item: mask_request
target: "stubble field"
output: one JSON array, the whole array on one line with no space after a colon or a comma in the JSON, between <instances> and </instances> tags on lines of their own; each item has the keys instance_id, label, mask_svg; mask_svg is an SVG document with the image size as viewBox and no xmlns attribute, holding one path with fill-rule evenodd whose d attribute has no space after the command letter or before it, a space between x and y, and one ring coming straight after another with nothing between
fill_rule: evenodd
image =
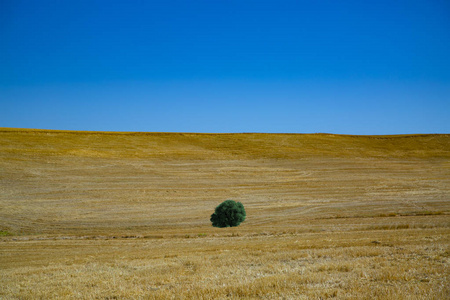
<instances>
[{"instance_id":1,"label":"stubble field","mask_svg":"<svg viewBox=\"0 0 450 300\"><path fill-rule=\"evenodd\" d=\"M350 299L450 299L449 277L450 211L450 135L351 136L322 134L217 134L78 132L14 129L2 128L0 134L0 299ZM209 218L216 206L228 198L244 203L248 218L238 228L212 228Z\"/></svg>"}]
</instances>

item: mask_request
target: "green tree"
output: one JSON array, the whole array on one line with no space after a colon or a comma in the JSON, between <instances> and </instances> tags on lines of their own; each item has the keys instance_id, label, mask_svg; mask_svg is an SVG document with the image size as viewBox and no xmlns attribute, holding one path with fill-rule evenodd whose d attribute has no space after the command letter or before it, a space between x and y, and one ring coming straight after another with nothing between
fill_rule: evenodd
<instances>
[{"instance_id":1,"label":"green tree","mask_svg":"<svg viewBox=\"0 0 450 300\"><path fill-rule=\"evenodd\" d=\"M233 227L237 226L246 219L246 213L244 207L241 202L236 202L232 200L226 200L219 205L215 208L215 212L211 216L210 220L214 227Z\"/></svg>"}]
</instances>

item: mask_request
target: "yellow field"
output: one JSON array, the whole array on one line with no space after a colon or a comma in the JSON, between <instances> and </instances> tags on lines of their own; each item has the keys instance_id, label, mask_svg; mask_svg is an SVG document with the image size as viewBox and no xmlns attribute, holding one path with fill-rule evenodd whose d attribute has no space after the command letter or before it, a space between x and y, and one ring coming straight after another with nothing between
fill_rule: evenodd
<instances>
[{"instance_id":1,"label":"yellow field","mask_svg":"<svg viewBox=\"0 0 450 300\"><path fill-rule=\"evenodd\" d=\"M255 134L131 133L53 131L0 128L0 299L320 299L450 299L450 271L450 135L353 136L322 134ZM209 219L216 206L228 198L244 203L247 220L235 228L213 228Z\"/></svg>"}]
</instances>

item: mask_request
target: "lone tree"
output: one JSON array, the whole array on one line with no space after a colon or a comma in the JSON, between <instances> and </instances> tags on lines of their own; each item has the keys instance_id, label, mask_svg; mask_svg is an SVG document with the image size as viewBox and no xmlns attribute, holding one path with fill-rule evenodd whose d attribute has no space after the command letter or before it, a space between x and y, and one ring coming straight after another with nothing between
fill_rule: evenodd
<instances>
[{"instance_id":1,"label":"lone tree","mask_svg":"<svg viewBox=\"0 0 450 300\"><path fill-rule=\"evenodd\" d=\"M246 213L244 207L241 202L236 202L232 200L226 200L219 205L215 208L215 212L211 216L210 220L214 227L233 227L237 226L246 219Z\"/></svg>"}]
</instances>

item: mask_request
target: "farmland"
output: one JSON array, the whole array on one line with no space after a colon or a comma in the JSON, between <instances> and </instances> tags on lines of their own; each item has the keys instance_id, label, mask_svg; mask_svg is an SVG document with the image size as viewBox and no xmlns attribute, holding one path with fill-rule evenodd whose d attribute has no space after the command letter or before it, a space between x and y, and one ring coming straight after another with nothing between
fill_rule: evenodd
<instances>
[{"instance_id":1,"label":"farmland","mask_svg":"<svg viewBox=\"0 0 450 300\"><path fill-rule=\"evenodd\" d=\"M0 135L0 299L239 299L444 299L450 297L450 234L450 135L357 136L324 134L271 134L253 133L231 134L89 132L15 129L2 128ZM216 206L228 198L244 203L248 218L238 228L212 228L209 218Z\"/></svg>"}]
</instances>

